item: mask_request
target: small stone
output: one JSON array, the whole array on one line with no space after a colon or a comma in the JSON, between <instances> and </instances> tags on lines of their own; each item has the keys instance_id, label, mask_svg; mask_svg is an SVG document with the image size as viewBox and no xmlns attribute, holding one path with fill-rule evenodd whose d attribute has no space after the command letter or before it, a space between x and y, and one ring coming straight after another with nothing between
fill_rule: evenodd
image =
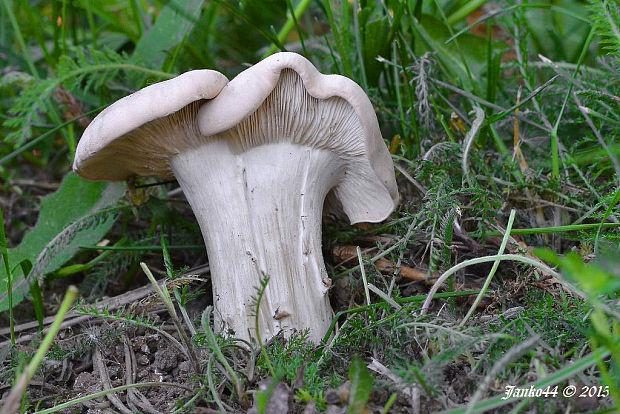
<instances>
[{"instance_id":1,"label":"small stone","mask_svg":"<svg viewBox=\"0 0 620 414\"><path fill-rule=\"evenodd\" d=\"M191 370L191 366L189 362L190 361L183 361L178 365L178 369L180 373L189 373Z\"/></svg>"},{"instance_id":2,"label":"small stone","mask_svg":"<svg viewBox=\"0 0 620 414\"><path fill-rule=\"evenodd\" d=\"M177 366L177 359L178 353L169 348L167 349L161 349L155 352L155 365L157 369L163 372L168 372Z\"/></svg>"},{"instance_id":3,"label":"small stone","mask_svg":"<svg viewBox=\"0 0 620 414\"><path fill-rule=\"evenodd\" d=\"M340 402L340 398L339 393L336 389L331 388L326 391L324 396L325 400L325 401L328 405L333 404L337 404Z\"/></svg>"},{"instance_id":4,"label":"small stone","mask_svg":"<svg viewBox=\"0 0 620 414\"><path fill-rule=\"evenodd\" d=\"M272 414L285 414L289 413L289 408L292 398L292 393L289 387L284 382L279 382L271 389L265 409L265 412ZM259 390L262 392L267 392L272 386L273 379L267 378L259 383ZM255 402L253 407L248 412L248 414L259 414L257 398L255 396Z\"/></svg>"},{"instance_id":5,"label":"small stone","mask_svg":"<svg viewBox=\"0 0 620 414\"><path fill-rule=\"evenodd\" d=\"M303 414L318 414L318 413L315 402L314 401L310 401L305 407L302 413Z\"/></svg>"},{"instance_id":6,"label":"small stone","mask_svg":"<svg viewBox=\"0 0 620 414\"><path fill-rule=\"evenodd\" d=\"M340 407L336 405L328 405L327 408L328 409L324 412L327 414L344 414L346 411L344 407Z\"/></svg>"},{"instance_id":7,"label":"small stone","mask_svg":"<svg viewBox=\"0 0 620 414\"><path fill-rule=\"evenodd\" d=\"M152 354L154 352L158 349L158 345L161 341L160 342L161 337L157 334L152 334L147 337L146 340L147 343Z\"/></svg>"},{"instance_id":8,"label":"small stone","mask_svg":"<svg viewBox=\"0 0 620 414\"><path fill-rule=\"evenodd\" d=\"M80 391L84 391L89 390L96 381L93 378L92 373L88 372L81 372L76 378L73 385L74 389Z\"/></svg>"},{"instance_id":9,"label":"small stone","mask_svg":"<svg viewBox=\"0 0 620 414\"><path fill-rule=\"evenodd\" d=\"M146 342L145 338L142 336L134 338L131 342L132 346L132 347L134 351L139 351Z\"/></svg>"},{"instance_id":10,"label":"small stone","mask_svg":"<svg viewBox=\"0 0 620 414\"><path fill-rule=\"evenodd\" d=\"M136 360L139 365L141 365L145 366L149 364L149 357L144 354L140 353L136 355Z\"/></svg>"},{"instance_id":11,"label":"small stone","mask_svg":"<svg viewBox=\"0 0 620 414\"><path fill-rule=\"evenodd\" d=\"M112 379L122 378L124 374L122 367L118 364L114 364L107 367L109 376Z\"/></svg>"}]
</instances>

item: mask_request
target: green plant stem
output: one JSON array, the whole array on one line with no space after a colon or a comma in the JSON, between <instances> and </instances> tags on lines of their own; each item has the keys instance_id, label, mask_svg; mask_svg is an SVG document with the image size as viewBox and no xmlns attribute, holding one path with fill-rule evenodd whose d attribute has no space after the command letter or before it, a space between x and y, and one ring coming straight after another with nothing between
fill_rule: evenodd
<instances>
[{"instance_id":1,"label":"green plant stem","mask_svg":"<svg viewBox=\"0 0 620 414\"><path fill-rule=\"evenodd\" d=\"M49 136L53 136L54 133L60 130L64 127L76 121L89 115L100 111L104 107L101 106L72 119L57 126L41 135L40 136L29 141L25 144L13 151L7 155L0 159L0 165L6 162L22 153L44 139Z\"/></svg>"},{"instance_id":2,"label":"green plant stem","mask_svg":"<svg viewBox=\"0 0 620 414\"><path fill-rule=\"evenodd\" d=\"M30 293L33 304L33 308L35 313L35 316L38 322L38 330L40 334L43 330L43 323L44 317L43 304L43 300L40 287L38 283L33 283L30 288ZM28 268L24 268L23 261L22 263L23 274L27 274L30 270Z\"/></svg>"},{"instance_id":3,"label":"green plant stem","mask_svg":"<svg viewBox=\"0 0 620 414\"><path fill-rule=\"evenodd\" d=\"M4 6L7 12L8 17L15 34L19 46L22 51L24 60L25 60L33 76L38 79L40 77L38 72L33 62L26 45L23 37L18 23L11 7L9 0L2 0Z\"/></svg>"},{"instance_id":4,"label":"green plant stem","mask_svg":"<svg viewBox=\"0 0 620 414\"><path fill-rule=\"evenodd\" d=\"M237 17L261 34L264 38L268 40L272 43L278 45L276 46L282 49L284 48L278 38L268 31L266 31L259 26L261 25L256 25L252 20L233 5L233 2L226 0L212 0L216 3L222 6L228 10L232 14Z\"/></svg>"},{"instance_id":5,"label":"green plant stem","mask_svg":"<svg viewBox=\"0 0 620 414\"><path fill-rule=\"evenodd\" d=\"M405 236L395 243L390 247L382 252L369 259L369 262L372 263L387 255L408 241L411 236L413 230L416 223L415 221L412 221L407 230ZM336 280L355 271L361 267L361 263L340 273L333 276L332 279Z\"/></svg>"},{"instance_id":6,"label":"green plant stem","mask_svg":"<svg viewBox=\"0 0 620 414\"><path fill-rule=\"evenodd\" d=\"M293 19L294 25L297 32L298 33L301 45L304 56L309 56L309 54L307 50L305 45L303 33L300 26L299 25L298 20L295 14L294 9L292 2L292 0L286 0L286 3L287 7L291 12L291 16Z\"/></svg>"},{"instance_id":7,"label":"green plant stem","mask_svg":"<svg viewBox=\"0 0 620 414\"><path fill-rule=\"evenodd\" d=\"M176 301L178 305L184 321L190 332L190 334L193 338L197 333L197 332L192 320L187 311L185 301L182 294L177 287L173 287L174 296Z\"/></svg>"},{"instance_id":8,"label":"green plant stem","mask_svg":"<svg viewBox=\"0 0 620 414\"><path fill-rule=\"evenodd\" d=\"M511 230L511 234L516 235L524 235L539 234L559 232L579 231L583 231L601 228L620 228L620 223L592 223L590 224L582 224L572 225L556 226L536 228L514 229ZM498 231L485 232L485 237L495 237L503 235Z\"/></svg>"},{"instance_id":9,"label":"green plant stem","mask_svg":"<svg viewBox=\"0 0 620 414\"><path fill-rule=\"evenodd\" d=\"M275 371L263 343L260 335L259 318L260 305L266 289L266 287L269 281L269 277L265 277L261 282L261 286L259 290L255 308L255 312L254 319L256 337L261 353L265 359L270 375L274 378L276 378Z\"/></svg>"},{"instance_id":10,"label":"green plant stem","mask_svg":"<svg viewBox=\"0 0 620 414\"><path fill-rule=\"evenodd\" d=\"M394 89L396 97L399 118L398 119L401 132L403 139L405 142L405 150L407 154L411 154L412 150L409 139L408 132L406 128L405 116L406 112L404 108L402 97L400 90L400 80L399 69L397 65L394 65L393 68ZM392 49L392 59L395 60L397 55L397 42L394 42ZM407 73L404 70L403 73ZM411 111L414 113L416 111Z\"/></svg>"},{"instance_id":11,"label":"green plant stem","mask_svg":"<svg viewBox=\"0 0 620 414\"><path fill-rule=\"evenodd\" d=\"M552 164L552 177L555 182L559 181L560 174L559 167L559 138L556 130L554 128L551 133L551 146L552 160L551 158Z\"/></svg>"},{"instance_id":12,"label":"green plant stem","mask_svg":"<svg viewBox=\"0 0 620 414\"><path fill-rule=\"evenodd\" d=\"M529 101L533 99L538 95L545 89L551 85L560 75L557 74L551 78L541 85L537 87L526 97L522 99L518 103L507 109L486 119L485 125L490 125L503 119L508 116L515 115L515 110L520 108L526 105ZM545 128L544 130L551 132L551 130ZM520 120L524 121L525 120L517 116ZM441 82L435 82L439 84Z\"/></svg>"},{"instance_id":13,"label":"green plant stem","mask_svg":"<svg viewBox=\"0 0 620 414\"><path fill-rule=\"evenodd\" d=\"M573 84L571 83L568 88L558 116L550 133L551 137L552 163L552 176L555 181L559 183L559 160L560 162L559 153L559 138L558 133L559 125L561 120L569 98L573 88ZM574 80L584 60L590 44L594 37L594 30L590 29L590 30L582 48L577 64L571 79Z\"/></svg>"},{"instance_id":14,"label":"green plant stem","mask_svg":"<svg viewBox=\"0 0 620 414\"><path fill-rule=\"evenodd\" d=\"M598 224L595 239L595 248L594 250L596 255L598 256L599 247L600 233L605 224L609 224L604 222L609 216L618 202L620 202L620 188L618 188L614 196L605 212L603 217L601 223ZM620 226L620 223L612 223L618 225L616 226Z\"/></svg>"},{"instance_id":15,"label":"green plant stem","mask_svg":"<svg viewBox=\"0 0 620 414\"><path fill-rule=\"evenodd\" d=\"M77 296L79 290L71 284L67 290L54 321L50 328L27 367L23 371L18 381L11 391L9 395L5 400L5 404L0 411L0 414L12 414L18 410L19 403L27 388L34 374L38 368L47 352L51 346L69 309Z\"/></svg>"},{"instance_id":16,"label":"green plant stem","mask_svg":"<svg viewBox=\"0 0 620 414\"><path fill-rule=\"evenodd\" d=\"M211 373L211 367L213 359L213 356L211 356L208 361L207 368L207 374L208 386L215 401L219 409L219 412L225 414L226 412L225 408L224 408L220 398Z\"/></svg>"},{"instance_id":17,"label":"green plant stem","mask_svg":"<svg viewBox=\"0 0 620 414\"><path fill-rule=\"evenodd\" d=\"M208 306L203 313L201 320L204 331L210 344L215 356L229 374L232 381L235 392L240 402L245 403L245 396L241 388L241 383L236 373L232 368L224 356L217 342L215 335L212 330L209 323L210 320L211 306ZM210 367L208 370L210 376Z\"/></svg>"},{"instance_id":18,"label":"green plant stem","mask_svg":"<svg viewBox=\"0 0 620 414\"><path fill-rule=\"evenodd\" d=\"M140 13L139 7L137 3L137 0L128 0L129 5L131 10L131 16L136 26L136 31L138 34L138 36L141 36L144 32L142 17Z\"/></svg>"},{"instance_id":19,"label":"green plant stem","mask_svg":"<svg viewBox=\"0 0 620 414\"><path fill-rule=\"evenodd\" d=\"M372 309L389 307L391 305L385 301L372 304L338 312L332 320L330 326L320 344L325 345L329 339L339 318L347 314L352 314L364 312ZM436 298L447 298L463 296L469 296L477 294L479 291L462 291L460 292L446 292L435 295ZM402 298L394 298L394 301L399 304L403 304L421 302L426 299L427 295L418 295Z\"/></svg>"},{"instance_id":20,"label":"green plant stem","mask_svg":"<svg viewBox=\"0 0 620 414\"><path fill-rule=\"evenodd\" d=\"M455 41L456 50L460 57L467 76L467 80L469 81L469 85L472 91L475 91L477 85L473 78L468 62L458 42L459 41ZM443 21L450 34L450 35L454 35L453 30L451 24L448 20L438 0L434 0L435 3ZM470 3L476 3L476 1L470 1Z\"/></svg>"},{"instance_id":21,"label":"green plant stem","mask_svg":"<svg viewBox=\"0 0 620 414\"><path fill-rule=\"evenodd\" d=\"M510 156L510 152L508 150L501 137L495 128L494 125L489 125L489 129L490 131L496 147L497 149L501 154L504 158L508 158ZM520 170L519 173L520 175Z\"/></svg>"},{"instance_id":22,"label":"green plant stem","mask_svg":"<svg viewBox=\"0 0 620 414\"><path fill-rule=\"evenodd\" d=\"M170 341L180 352L185 352L183 345L173 336L166 331L156 326L150 324L150 322L145 322L133 320L129 314L127 317L116 314L105 313L104 311L100 311L95 308L89 309L84 308L76 310L76 314L81 315L88 315L117 321L154 330Z\"/></svg>"},{"instance_id":23,"label":"green plant stem","mask_svg":"<svg viewBox=\"0 0 620 414\"><path fill-rule=\"evenodd\" d=\"M361 85L365 91L368 91L368 83L366 73L364 57L362 50L358 12L360 10L358 0L353 0L353 23L354 21L353 28L358 58L359 63L358 63L360 71Z\"/></svg>"},{"instance_id":24,"label":"green plant stem","mask_svg":"<svg viewBox=\"0 0 620 414\"><path fill-rule=\"evenodd\" d=\"M613 125L620 126L620 121L609 117L597 111L587 107L583 106L582 109L585 112L589 115L600 119L608 123L615 124Z\"/></svg>"},{"instance_id":25,"label":"green plant stem","mask_svg":"<svg viewBox=\"0 0 620 414\"><path fill-rule=\"evenodd\" d=\"M458 326L461 327L466 323L476 309L482 298L486 292L489 286L500 263L500 258L493 263L492 268L489 273L480 291L474 301L469 310L465 316L461 321ZM516 210L512 209L510 214L505 233L498 251L498 256L502 255L508 242L510 235L512 226L514 221Z\"/></svg>"},{"instance_id":26,"label":"green plant stem","mask_svg":"<svg viewBox=\"0 0 620 414\"><path fill-rule=\"evenodd\" d=\"M133 388L142 388L154 386L174 387L184 389L191 392L195 390L180 384L165 382L146 382L144 383L139 383L120 386L101 391L78 398L41 411L37 411L33 414L50 414L75 405L113 393L127 390Z\"/></svg>"},{"instance_id":27,"label":"green plant stem","mask_svg":"<svg viewBox=\"0 0 620 414\"><path fill-rule=\"evenodd\" d=\"M180 321L177 316L170 295L165 287L162 289L145 263L141 261L140 265L146 275L154 287L157 293L164 303L181 337L185 345L187 355L191 361L196 373L200 373L200 365L196 356L193 345L182 326Z\"/></svg>"},{"instance_id":28,"label":"green plant stem","mask_svg":"<svg viewBox=\"0 0 620 414\"><path fill-rule=\"evenodd\" d=\"M74 274L92 269L97 263L99 263L109 256L114 251L106 250L88 262L84 264L77 264L65 266L54 272L55 276L62 277L66 277ZM127 242L127 239L123 238L117 243L112 247L119 247L123 245Z\"/></svg>"},{"instance_id":29,"label":"green plant stem","mask_svg":"<svg viewBox=\"0 0 620 414\"><path fill-rule=\"evenodd\" d=\"M92 250L115 251L160 251L163 249L161 245L132 246L99 246L93 245L91 246L80 246L80 249L85 250ZM204 250L204 245L178 245L176 246L168 246L168 250Z\"/></svg>"},{"instance_id":30,"label":"green plant stem","mask_svg":"<svg viewBox=\"0 0 620 414\"><path fill-rule=\"evenodd\" d=\"M396 402L398 395L397 393L392 393L382 410L381 413L382 414L388 414L390 409L392 405Z\"/></svg>"},{"instance_id":31,"label":"green plant stem","mask_svg":"<svg viewBox=\"0 0 620 414\"><path fill-rule=\"evenodd\" d=\"M188 412L190 406L192 406L196 400L202 396L204 388L200 388L200 390L196 393L187 401L183 404L183 406L177 408L173 413L174 414L178 414Z\"/></svg>"},{"instance_id":32,"label":"green plant stem","mask_svg":"<svg viewBox=\"0 0 620 414\"><path fill-rule=\"evenodd\" d=\"M280 44L284 43L290 32L297 22L301 17L308 7L312 0L301 0L295 9L291 16L288 17L285 23L277 35L277 38ZM263 59L274 53L278 49L278 45L272 44L266 53L262 56L262 60Z\"/></svg>"},{"instance_id":33,"label":"green plant stem","mask_svg":"<svg viewBox=\"0 0 620 414\"><path fill-rule=\"evenodd\" d=\"M363 264L363 260L361 254L361 250L359 246L356 246L356 250L359 264L360 264L360 269L363 283L367 302L367 306L371 304L367 279L364 265Z\"/></svg>"},{"instance_id":34,"label":"green plant stem","mask_svg":"<svg viewBox=\"0 0 620 414\"><path fill-rule=\"evenodd\" d=\"M562 280L561 275L546 265L529 257L513 254L506 254L504 255L495 255L476 258L464 261L452 267L442 274L435 282L426 298L421 311L421 315L425 314L429 307L434 295L446 279L457 271L471 265L498 260L512 260L522 262L538 268L550 274L558 280ZM575 292L579 296L583 298L585 296L580 292ZM570 290L574 292L574 289Z\"/></svg>"},{"instance_id":35,"label":"green plant stem","mask_svg":"<svg viewBox=\"0 0 620 414\"><path fill-rule=\"evenodd\" d=\"M90 0L82 0L84 4L85 10L86 8L87 18L88 24L91 35L92 46L96 49L98 48L97 43L97 30L95 26L94 15L93 17L92 6Z\"/></svg>"},{"instance_id":36,"label":"green plant stem","mask_svg":"<svg viewBox=\"0 0 620 414\"><path fill-rule=\"evenodd\" d=\"M67 4L67 0L62 0L61 17L61 29L62 51L62 56L66 55L66 36L67 18L66 14Z\"/></svg>"},{"instance_id":37,"label":"green plant stem","mask_svg":"<svg viewBox=\"0 0 620 414\"><path fill-rule=\"evenodd\" d=\"M342 32L338 26L331 6L331 1L322 1L323 5L325 9L335 44L335 48L337 49L340 56L340 62L343 66L340 70L343 75L351 78L353 77L352 66L350 61L348 43L348 32ZM348 19L348 0L342 1L343 7L343 21ZM337 59L334 58L334 62L337 67ZM346 25L346 22L342 23Z\"/></svg>"},{"instance_id":38,"label":"green plant stem","mask_svg":"<svg viewBox=\"0 0 620 414\"><path fill-rule=\"evenodd\" d=\"M29 374L28 381L31 379L42 360L45 354L49 349L54 339L58 332L61 325L65 318L66 314L80 291L75 286L70 285L61 304L55 319L48 332L28 367Z\"/></svg>"},{"instance_id":39,"label":"green plant stem","mask_svg":"<svg viewBox=\"0 0 620 414\"><path fill-rule=\"evenodd\" d=\"M67 80L83 73L100 71L101 70L109 71L116 70L123 70L140 72L160 78L166 79L170 79L178 75L168 72L150 69L139 65L127 63L105 63L107 64L94 65L75 70L55 80L54 85L55 86Z\"/></svg>"},{"instance_id":40,"label":"green plant stem","mask_svg":"<svg viewBox=\"0 0 620 414\"><path fill-rule=\"evenodd\" d=\"M404 120L406 112L403 107L401 97L400 99L399 74L397 65L394 65L394 81L396 85L395 91L398 99L398 103L399 113L401 117L400 121L401 129L405 134L403 137L406 147L406 153L410 159L414 159L422 153L419 126L416 111L411 109L410 114L410 118L408 123L412 129L414 143L412 143L409 131L406 129L407 125ZM400 32L398 40L395 40L392 52L395 61L397 54L400 60L400 65L402 68L409 67L410 63L406 48L402 45L408 42ZM408 101L407 108L413 108L415 104L415 87L412 87L412 81L407 70L402 71L405 83Z\"/></svg>"},{"instance_id":41,"label":"green plant stem","mask_svg":"<svg viewBox=\"0 0 620 414\"><path fill-rule=\"evenodd\" d=\"M447 22L451 25L457 23L466 18L475 11L487 2L487 0L473 0L466 2L466 4L453 13L447 17Z\"/></svg>"},{"instance_id":42,"label":"green plant stem","mask_svg":"<svg viewBox=\"0 0 620 414\"><path fill-rule=\"evenodd\" d=\"M8 305L9 314L10 334L11 343L14 348L15 345L14 319L13 315L12 274L10 267L8 255L8 245L6 237L3 216L3 210L0 210L0 255L2 255L3 262L7 276L7 283Z\"/></svg>"}]
</instances>

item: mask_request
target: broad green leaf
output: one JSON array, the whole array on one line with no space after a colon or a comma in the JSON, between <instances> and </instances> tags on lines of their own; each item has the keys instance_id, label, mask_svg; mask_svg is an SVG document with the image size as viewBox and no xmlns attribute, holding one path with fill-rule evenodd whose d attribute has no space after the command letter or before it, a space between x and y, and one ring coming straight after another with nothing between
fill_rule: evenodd
<instances>
[{"instance_id":1,"label":"broad green leaf","mask_svg":"<svg viewBox=\"0 0 620 414\"><path fill-rule=\"evenodd\" d=\"M57 269L74 256L78 251L80 245L90 245L98 242L110 229L116 218L115 214L97 213L106 208L115 205L124 192L125 184L115 183L96 183L84 181L73 173L69 173L64 179L59 189L54 193L44 198L41 204L39 218L34 228L25 235L19 245L9 250L8 257L13 272L13 304L19 303L29 291L31 284L48 273ZM7 275L5 269L0 269L0 312L8 308L7 288ZM34 265L29 275L25 276L20 265L25 259Z\"/></svg>"},{"instance_id":2,"label":"broad green leaf","mask_svg":"<svg viewBox=\"0 0 620 414\"><path fill-rule=\"evenodd\" d=\"M372 389L373 378L369 373L363 361L360 357L354 357L349 371L350 391L348 413L351 414L359 414L364 412L368 400Z\"/></svg>"},{"instance_id":3,"label":"broad green leaf","mask_svg":"<svg viewBox=\"0 0 620 414\"><path fill-rule=\"evenodd\" d=\"M527 27L537 50L533 53L540 53L554 61L560 61L575 62L578 58L590 28L587 24L569 14L586 17L589 13L583 1L573 0L559 0L551 3L565 12L553 9L549 10L529 9L525 12Z\"/></svg>"},{"instance_id":4,"label":"broad green leaf","mask_svg":"<svg viewBox=\"0 0 620 414\"><path fill-rule=\"evenodd\" d=\"M384 63L377 62L377 56L386 56L389 52L390 39L389 36L389 23L387 17L370 22L366 25L365 30L366 31L364 49L364 57L367 77L369 82L373 86L377 84Z\"/></svg>"},{"instance_id":5,"label":"broad green leaf","mask_svg":"<svg viewBox=\"0 0 620 414\"><path fill-rule=\"evenodd\" d=\"M561 262L560 256L552 250L548 248L538 248L534 250L534 254L546 262L550 263L555 266L559 266Z\"/></svg>"},{"instance_id":6,"label":"broad green leaf","mask_svg":"<svg viewBox=\"0 0 620 414\"><path fill-rule=\"evenodd\" d=\"M187 34L189 34L194 25L194 22L198 20L204 0L170 0L164 8L160 12L155 23L149 31L141 37L135 49L134 56L140 61L145 63L147 67L158 69L161 68L169 51L175 46L180 43Z\"/></svg>"}]
</instances>

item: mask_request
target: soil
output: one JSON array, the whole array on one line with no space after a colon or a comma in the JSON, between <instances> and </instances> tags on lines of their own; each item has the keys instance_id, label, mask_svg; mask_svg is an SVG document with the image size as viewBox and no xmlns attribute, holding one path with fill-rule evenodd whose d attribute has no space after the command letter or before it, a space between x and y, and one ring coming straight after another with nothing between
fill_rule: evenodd
<instances>
[{"instance_id":1,"label":"soil","mask_svg":"<svg viewBox=\"0 0 620 414\"><path fill-rule=\"evenodd\" d=\"M27 400L36 402L38 410L47 408L69 400L101 391L107 384L113 388L130 383L148 382L173 383L183 387L156 386L115 393L118 401L112 401L104 396L60 411L66 413L103 413L110 409L123 412L173 412L177 407L181 397L187 396L192 389L196 389L200 386L192 378L194 372L185 355L160 334L149 332L142 328L126 329L108 326L107 339L102 340L100 335L89 349L74 349L78 338L88 334L77 329L73 336L74 342L64 351L75 354L59 361L46 360L42 368L35 376L27 394Z\"/></svg>"}]
</instances>

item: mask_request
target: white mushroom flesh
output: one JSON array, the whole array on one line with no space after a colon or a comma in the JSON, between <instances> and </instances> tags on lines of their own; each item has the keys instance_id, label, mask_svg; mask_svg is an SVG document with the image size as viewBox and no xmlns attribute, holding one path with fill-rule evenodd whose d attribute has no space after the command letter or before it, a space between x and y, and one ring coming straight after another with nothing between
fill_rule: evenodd
<instances>
[{"instance_id":1,"label":"white mushroom flesh","mask_svg":"<svg viewBox=\"0 0 620 414\"><path fill-rule=\"evenodd\" d=\"M212 280L217 328L232 329L234 337L246 339L255 337L254 320L257 292L261 277L270 277L260 305L259 326L262 339L268 339L282 331L288 337L293 329L310 329L310 339L318 343L331 323L332 313L327 293L329 281L323 262L321 247L321 212L325 196L342 174L343 168L338 156L329 151L287 143L261 145L236 154L225 140L217 139L173 158L171 166L190 203L202 230L208 254Z\"/></svg>"},{"instance_id":2,"label":"white mushroom flesh","mask_svg":"<svg viewBox=\"0 0 620 414\"><path fill-rule=\"evenodd\" d=\"M259 326L261 338L268 339L281 332L287 337L295 330L309 330L309 339L317 344L327 330L333 316L328 296L330 280L325 269L321 248L321 221L324 200L328 193L345 178L348 163L364 157L363 140L351 138L363 133L357 116L345 100L338 98L319 100L307 94L300 78L294 71L284 70L276 87L257 110L233 128L206 139L201 145L172 157L170 165L190 203L202 230L210 263L217 323L220 330L232 329L234 336L247 340L255 336L256 293L262 277L270 277L259 310Z\"/></svg>"}]
</instances>

